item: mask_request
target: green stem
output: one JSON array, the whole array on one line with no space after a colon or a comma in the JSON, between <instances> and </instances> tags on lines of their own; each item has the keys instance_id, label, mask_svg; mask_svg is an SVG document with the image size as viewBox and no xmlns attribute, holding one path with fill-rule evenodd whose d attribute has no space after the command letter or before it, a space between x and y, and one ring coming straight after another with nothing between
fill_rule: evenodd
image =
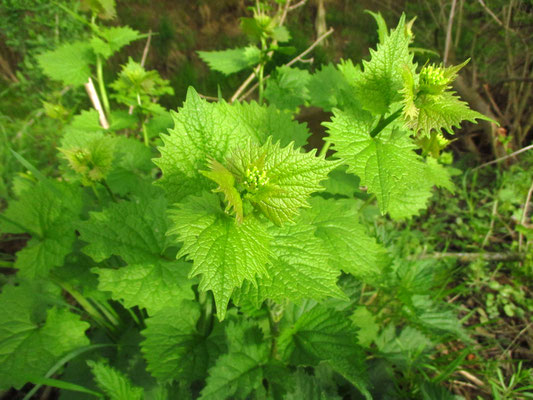
<instances>
[{"instance_id":1,"label":"green stem","mask_svg":"<svg viewBox=\"0 0 533 400\"><path fill-rule=\"evenodd\" d=\"M54 282L60 286L64 290L70 294L76 301L92 318L95 322L106 329L110 332L113 332L115 327L108 321L102 315L84 296L68 284L53 278Z\"/></svg>"},{"instance_id":2,"label":"green stem","mask_svg":"<svg viewBox=\"0 0 533 400\"><path fill-rule=\"evenodd\" d=\"M213 299L212 295L208 292L199 292L199 302L202 307L202 311L203 315L200 321L199 332L203 335L207 337L210 333L212 329L213 321Z\"/></svg>"},{"instance_id":3,"label":"green stem","mask_svg":"<svg viewBox=\"0 0 533 400\"><path fill-rule=\"evenodd\" d=\"M383 120L383 115L380 119L380 120L375 128L370 132L370 136L373 138L376 136L385 128L392 122L400 116L402 112L402 110L400 109L392 114L388 117L384 119Z\"/></svg>"},{"instance_id":4,"label":"green stem","mask_svg":"<svg viewBox=\"0 0 533 400\"><path fill-rule=\"evenodd\" d=\"M259 73L258 80L259 78L259 104L263 104L264 84L264 69L266 62L266 48L267 48L266 44L266 40L263 38L261 38L261 44L262 60L260 64Z\"/></svg>"},{"instance_id":5,"label":"green stem","mask_svg":"<svg viewBox=\"0 0 533 400\"><path fill-rule=\"evenodd\" d=\"M111 119L111 115L109 102L106 91L105 84L103 76L103 67L101 55L97 55L96 62L97 76L99 87L100 92L102 99L103 106L108 119L109 120Z\"/></svg>"},{"instance_id":6,"label":"green stem","mask_svg":"<svg viewBox=\"0 0 533 400\"><path fill-rule=\"evenodd\" d=\"M321 149L319 153L319 157L325 157L331 145L331 143L330 141L326 141Z\"/></svg>"},{"instance_id":7,"label":"green stem","mask_svg":"<svg viewBox=\"0 0 533 400\"><path fill-rule=\"evenodd\" d=\"M147 129L145 123L142 124L142 129L144 141L145 146L148 147L149 147L149 141Z\"/></svg>"},{"instance_id":8,"label":"green stem","mask_svg":"<svg viewBox=\"0 0 533 400\"><path fill-rule=\"evenodd\" d=\"M107 191L110 196L114 202L117 202L117 199L109 186L105 180L103 180L99 183L101 183Z\"/></svg>"}]
</instances>

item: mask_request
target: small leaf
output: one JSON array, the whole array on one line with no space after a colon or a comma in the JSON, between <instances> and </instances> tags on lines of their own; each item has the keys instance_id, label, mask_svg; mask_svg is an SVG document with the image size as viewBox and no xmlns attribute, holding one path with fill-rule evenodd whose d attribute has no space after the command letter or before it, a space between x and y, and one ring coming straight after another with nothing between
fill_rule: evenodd
<instances>
[{"instance_id":1,"label":"small leaf","mask_svg":"<svg viewBox=\"0 0 533 400\"><path fill-rule=\"evenodd\" d=\"M198 54L202 60L208 64L211 69L221 72L226 75L229 75L235 73L259 63L261 59L261 52L256 46L249 46L245 48L230 49L219 51L213 51L209 52L205 51L198 51Z\"/></svg>"},{"instance_id":2,"label":"small leaf","mask_svg":"<svg viewBox=\"0 0 533 400\"><path fill-rule=\"evenodd\" d=\"M114 368L102 362L87 361L87 363L91 369L97 385L108 396L110 400L139 400L143 399L144 390L140 387L133 386L130 381L125 375Z\"/></svg>"},{"instance_id":3,"label":"small leaf","mask_svg":"<svg viewBox=\"0 0 533 400\"><path fill-rule=\"evenodd\" d=\"M67 43L60 46L57 49L43 53L37 56L37 60L44 73L53 80L61 81L65 85L81 86L86 83L91 75L90 65L94 63L94 56L91 50L89 43L78 41L77 42Z\"/></svg>"}]
</instances>

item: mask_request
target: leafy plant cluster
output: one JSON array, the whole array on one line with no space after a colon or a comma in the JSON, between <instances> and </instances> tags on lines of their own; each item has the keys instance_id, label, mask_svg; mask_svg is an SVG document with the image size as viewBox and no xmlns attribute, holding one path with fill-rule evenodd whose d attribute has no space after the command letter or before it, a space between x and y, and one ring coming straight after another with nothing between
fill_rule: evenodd
<instances>
[{"instance_id":1,"label":"leafy plant cluster","mask_svg":"<svg viewBox=\"0 0 533 400\"><path fill-rule=\"evenodd\" d=\"M403 220L424 210L435 186L453 190L448 170L439 160L446 143L441 130L451 131L463 120L485 119L456 97L450 86L461 66L417 65L413 62L411 23L402 16L396 28L389 30L380 14L375 14L380 42L360 67L347 60L310 74L296 68L280 67L269 81L261 73L266 58L289 33L259 7L252 19L243 19L243 26L260 41L261 47L232 50L223 57L210 53L201 55L216 69L226 71L240 59L239 70L255 63L260 91L259 102L208 102L191 87L181 109L170 112L173 127L156 139L150 132L163 130L168 113L156 103L159 96L172 93L164 79L130 59L115 82L106 87L102 73L103 61L142 34L127 27L106 27L100 23L113 15L113 2L100 0L84 3L91 15L90 22L73 12L92 31L91 41L67 43L38 57L45 74L68 85L84 85L95 73L103 108L86 110L75 116L61 135L61 179L48 179L19 154L13 153L31 173L15 182L16 198L0 216L0 231L30 238L13 263L16 272L2 285L0 327L0 389L22 389L27 382L35 384L28 398L43 384L62 389L61 399L93 396L113 399L236 398L393 398L414 396L427 399L454 398L441 384L453 371L453 366L438 372L431 368L436 343L458 338L467 339L453 310L433 289L440 286L443 266L433 261L413 261L394 256L385 233L372 236L370 227L360 222L363 211L376 200L380 214ZM304 150L310 132L292 116L301 104L313 104L333 112L323 149ZM107 88L114 89L111 99L133 111L111 109Z\"/></svg>"}]
</instances>

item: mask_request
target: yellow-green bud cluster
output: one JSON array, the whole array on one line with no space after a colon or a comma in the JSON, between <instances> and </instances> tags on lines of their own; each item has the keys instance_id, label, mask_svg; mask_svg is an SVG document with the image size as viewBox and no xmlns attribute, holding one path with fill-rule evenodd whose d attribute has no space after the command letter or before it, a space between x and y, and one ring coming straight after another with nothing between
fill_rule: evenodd
<instances>
[{"instance_id":1,"label":"yellow-green bud cluster","mask_svg":"<svg viewBox=\"0 0 533 400\"><path fill-rule=\"evenodd\" d=\"M450 78L446 72L445 68L432 65L427 66L423 67L420 73L420 89L425 92L433 94L438 94L443 92L446 88L450 82Z\"/></svg>"},{"instance_id":2,"label":"yellow-green bud cluster","mask_svg":"<svg viewBox=\"0 0 533 400\"><path fill-rule=\"evenodd\" d=\"M255 165L252 169L246 168L245 179L243 183L247 191L253 191L259 188L263 187L269 183L269 179L266 175L266 171L260 171Z\"/></svg>"}]
</instances>

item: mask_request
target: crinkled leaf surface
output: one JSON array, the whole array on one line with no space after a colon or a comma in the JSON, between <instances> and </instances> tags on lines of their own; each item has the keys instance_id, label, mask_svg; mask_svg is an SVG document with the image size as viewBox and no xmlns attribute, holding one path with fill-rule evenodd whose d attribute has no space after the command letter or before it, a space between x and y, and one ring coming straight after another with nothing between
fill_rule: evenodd
<instances>
[{"instance_id":1,"label":"crinkled leaf surface","mask_svg":"<svg viewBox=\"0 0 533 400\"><path fill-rule=\"evenodd\" d=\"M88 79L91 75L90 65L94 62L94 54L92 53L90 44L82 41L76 41L78 42L66 43L58 47L57 49L40 54L37 58L39 65L47 76L54 80L60 81L65 85L80 86L88 82Z\"/></svg>"},{"instance_id":2,"label":"crinkled leaf surface","mask_svg":"<svg viewBox=\"0 0 533 400\"><path fill-rule=\"evenodd\" d=\"M89 345L89 341L84 332L89 328L89 323L81 321L79 316L64 309L53 308L48 309L46 317L38 310L43 307L39 303L34 291L22 286L15 287L10 285L4 285L0 297L0 307L2 311L0 315L0 389L7 389L12 386L18 389L33 378L41 378L62 356L79 347Z\"/></svg>"},{"instance_id":3,"label":"crinkled leaf surface","mask_svg":"<svg viewBox=\"0 0 533 400\"><path fill-rule=\"evenodd\" d=\"M316 227L316 236L321 239L324 246L327 251L331 265L359 278L370 278L380 273L380 262L384 249L378 244L374 238L368 236L364 227L358 221L358 206L354 200L331 199L327 200L317 196L310 199L311 208L304 211L301 218Z\"/></svg>"},{"instance_id":4,"label":"crinkled leaf surface","mask_svg":"<svg viewBox=\"0 0 533 400\"><path fill-rule=\"evenodd\" d=\"M195 296L191 286L196 282L188 279L191 264L180 261L173 261L155 260L139 264L133 264L116 269L95 268L91 270L99 275L99 283L98 288L103 291L108 291L112 293L112 298L116 300L122 300L125 307L139 306L147 309L149 316L170 304L179 304L181 300L186 299L193 300Z\"/></svg>"},{"instance_id":5,"label":"crinkled leaf surface","mask_svg":"<svg viewBox=\"0 0 533 400\"><path fill-rule=\"evenodd\" d=\"M266 274L265 265L267 261L270 238L264 226L254 216L246 217L241 225L222 211L218 197L213 194L204 193L203 197L190 197L185 202L178 205L178 209L171 211L172 226L168 233L177 235L183 246L177 257L185 256L194 261L190 276L201 275L199 289L203 291L211 290L214 295L218 316L220 320L224 319L228 302L235 288L240 287L245 279L255 283L256 276L262 276Z\"/></svg>"},{"instance_id":6,"label":"crinkled leaf surface","mask_svg":"<svg viewBox=\"0 0 533 400\"><path fill-rule=\"evenodd\" d=\"M160 310L153 316L146 320L146 329L141 332L146 339L142 342L142 351L148 363L148 371L162 383L169 382L174 379L200 379L209 365L210 361L216 358L223 347L224 339L218 336L215 328L208 338L197 332L197 323L201 313L198 302L184 301L178 305L165 308Z\"/></svg>"},{"instance_id":7,"label":"crinkled leaf surface","mask_svg":"<svg viewBox=\"0 0 533 400\"><path fill-rule=\"evenodd\" d=\"M91 39L91 45L95 53L101 55L105 58L108 58L112 55L117 52L123 47L136 40L142 37L139 32L127 26L122 26L118 27L101 27L98 32L99 37L95 36Z\"/></svg>"},{"instance_id":8,"label":"crinkled leaf surface","mask_svg":"<svg viewBox=\"0 0 533 400\"><path fill-rule=\"evenodd\" d=\"M256 46L247 46L249 47L224 50L220 51L198 51L198 54L202 60L208 64L211 69L221 72L226 75L238 72L260 62L261 52Z\"/></svg>"},{"instance_id":9,"label":"crinkled leaf surface","mask_svg":"<svg viewBox=\"0 0 533 400\"><path fill-rule=\"evenodd\" d=\"M309 134L305 126L293 121L291 116L273 107L259 106L256 102L230 105L224 102L210 103L200 97L193 88L189 88L186 101L178 113L173 112L174 128L170 130L168 135L161 135L164 145L158 148L162 156L153 161L161 168L163 176L158 182L165 189L169 202L177 202L189 195L214 188L214 184L198 171L206 169L206 164L209 157L221 162L228 156L233 149L243 147L250 140L257 143L262 143L270 136L286 145L292 140L297 140L299 144L304 144Z\"/></svg>"},{"instance_id":10,"label":"crinkled leaf surface","mask_svg":"<svg viewBox=\"0 0 533 400\"><path fill-rule=\"evenodd\" d=\"M121 256L128 264L137 264L145 262L151 262L161 256L171 241L165 236L167 230L166 207L166 202L163 197L143 201L138 199L112 204L103 211L90 213L90 219L81 223L79 229L82 240L89 244L82 250L96 261L100 262L113 255Z\"/></svg>"},{"instance_id":11,"label":"crinkled leaf surface","mask_svg":"<svg viewBox=\"0 0 533 400\"><path fill-rule=\"evenodd\" d=\"M413 56L409 51L409 47L410 38L405 26L405 15L402 15L397 27L384 37L377 46L377 50L370 49L371 58L370 61L363 61L363 73L359 75L359 79L355 83L356 91L364 109L371 111L376 114L381 115L387 113L391 104L401 99L401 90L403 86L402 69L406 66L409 70L414 70ZM379 22L381 16L377 14L373 14Z\"/></svg>"},{"instance_id":12,"label":"crinkled leaf surface","mask_svg":"<svg viewBox=\"0 0 533 400\"><path fill-rule=\"evenodd\" d=\"M336 110L332 122L326 124L329 132L329 138L338 154L349 166L348 171L354 173L360 177L362 185L367 186L369 192L376 195L382 214L388 213L394 218L408 217L417 213L419 209L424 208L427 201L431 194L432 181L428 179L426 165L414 151L415 147L410 138L409 134L393 123L374 137L369 136L373 127L374 119L370 114L354 107L344 111Z\"/></svg>"},{"instance_id":13,"label":"crinkled leaf surface","mask_svg":"<svg viewBox=\"0 0 533 400\"><path fill-rule=\"evenodd\" d=\"M12 223L0 218L0 231L7 233L29 233L33 236L24 249L18 252L15 267L20 269L19 275L32 279L39 277L45 277L52 268L62 266L65 256L69 254L76 239L75 231L82 205L81 194L78 188L64 184L47 180L41 181L24 192L18 200L11 202L4 214Z\"/></svg>"},{"instance_id":14,"label":"crinkled leaf surface","mask_svg":"<svg viewBox=\"0 0 533 400\"><path fill-rule=\"evenodd\" d=\"M239 399L246 399L248 395L262 384L263 376L263 366L268 360L269 348L268 343L264 339L260 328L243 319L239 324L229 324L226 329L226 333L228 341L229 352L219 357L214 365L209 371L208 377L200 398L204 400L210 399L214 400L230 398Z\"/></svg>"},{"instance_id":15,"label":"crinkled leaf surface","mask_svg":"<svg viewBox=\"0 0 533 400\"><path fill-rule=\"evenodd\" d=\"M139 400L143 399L144 390L140 387L133 386L128 377L116 369L100 361L101 362L88 361L88 362L97 385L106 395L111 400Z\"/></svg>"},{"instance_id":16,"label":"crinkled leaf surface","mask_svg":"<svg viewBox=\"0 0 533 400\"><path fill-rule=\"evenodd\" d=\"M453 127L460 127L461 121L469 121L475 123L477 119L492 121L491 119L486 117L478 112L470 109L467 103L463 101L453 92L447 91L439 95L421 95L415 102L418 112L417 117L408 119L408 125L417 132L428 136L433 130L440 132L442 128L447 132L453 134Z\"/></svg>"},{"instance_id":17,"label":"crinkled leaf surface","mask_svg":"<svg viewBox=\"0 0 533 400\"><path fill-rule=\"evenodd\" d=\"M268 218L277 225L290 221L297 215L301 207L309 207L307 199L314 192L324 190L320 182L326 179L329 172L338 165L338 162L327 161L322 157L315 156L315 152L304 153L289 146L282 148L279 143L273 144L270 139L262 146L258 146L250 142L245 146L235 150L228 164L228 168L236 177L238 182L246 187L252 180L261 177L260 181L244 196ZM256 170L256 177L252 172Z\"/></svg>"},{"instance_id":18,"label":"crinkled leaf surface","mask_svg":"<svg viewBox=\"0 0 533 400\"><path fill-rule=\"evenodd\" d=\"M281 66L276 69L275 77L268 80L264 94L269 103L275 106L281 110L295 111L300 106L304 104L309 97L308 81L310 80L310 75L308 71L297 68L293 68L286 66Z\"/></svg>"},{"instance_id":19,"label":"crinkled leaf surface","mask_svg":"<svg viewBox=\"0 0 533 400\"><path fill-rule=\"evenodd\" d=\"M331 367L351 381L368 398L367 383L365 369L364 354L357 343L357 330L343 314L334 310L318 305L303 313L292 325L288 326L281 332L278 342L278 352L284 360L294 365L304 365L313 366L323 361L328 361Z\"/></svg>"},{"instance_id":20,"label":"crinkled leaf surface","mask_svg":"<svg viewBox=\"0 0 533 400\"><path fill-rule=\"evenodd\" d=\"M257 279L257 287L247 282L237 291L235 298L237 302L246 298L250 299L258 306L266 299L271 299L278 302L282 302L288 299L294 302L304 299L312 299L319 300L329 296L340 298L346 297L337 285L338 270L331 265L328 253L319 238L315 236L315 227L305 222L292 225L287 225L281 228L273 226L268 230L273 238L271 243L270 260L267 267L268 275Z\"/></svg>"}]
</instances>

